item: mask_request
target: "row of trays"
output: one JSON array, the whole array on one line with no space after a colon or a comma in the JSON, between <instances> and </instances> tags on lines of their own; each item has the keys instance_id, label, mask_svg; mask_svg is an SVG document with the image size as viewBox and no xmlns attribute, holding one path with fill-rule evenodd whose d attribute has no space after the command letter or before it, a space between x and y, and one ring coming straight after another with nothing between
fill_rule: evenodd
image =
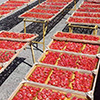
<instances>
[{"instance_id":1,"label":"row of trays","mask_svg":"<svg viewBox=\"0 0 100 100\"><path fill-rule=\"evenodd\" d=\"M37 34L33 34L19 33L14 32L0 31L0 74L3 70L4 71L5 68L13 61L24 48L26 48L27 44L28 46L32 40L38 36Z\"/></svg>"},{"instance_id":2,"label":"row of trays","mask_svg":"<svg viewBox=\"0 0 100 100\"><path fill-rule=\"evenodd\" d=\"M47 0L42 3L36 6L24 13L19 16L19 18L35 19L34 18L36 19L45 20L51 21L49 20L51 20L60 13L72 2L74 1L72 0L62 0L62 2L58 1L49 1Z\"/></svg>"},{"instance_id":3,"label":"row of trays","mask_svg":"<svg viewBox=\"0 0 100 100\"><path fill-rule=\"evenodd\" d=\"M38 60L38 63L35 63L28 73L26 75L23 80L12 94L9 98L8 100L16 100L16 98L19 98L24 100L25 98L23 97L27 97L26 99L39 100L49 99L53 100L57 99L58 100L59 98L62 100L93 100L94 98L94 92L96 84L99 68L100 63L99 54L95 55L86 54L80 53L71 52L59 50L49 49L50 43L48 46L48 49L46 50L45 51ZM34 91L34 96L32 92L29 92L31 87L32 87L36 90L31 90ZM27 96L27 94L32 96ZM27 89L28 87L29 91ZM59 94L62 93L64 94ZM54 41L53 39L52 41ZM89 41L91 41L90 39ZM39 89L36 89L37 88ZM53 95L54 94L56 95Z\"/></svg>"},{"instance_id":4,"label":"row of trays","mask_svg":"<svg viewBox=\"0 0 100 100\"><path fill-rule=\"evenodd\" d=\"M59 98L62 100L73 100L77 99L82 100L89 100L85 98L88 98L84 96L86 95L84 95L79 93L79 94L72 91L60 88L55 87L42 84L33 82L26 81L22 81L16 89L8 100L14 100L20 98L18 95L19 95L21 90L23 90L24 91L26 87L27 91L30 87L31 89L33 92L34 93L31 92L30 94L29 92L27 93L33 96L32 100L42 100L48 98L50 98L52 100L59 100ZM24 100L25 97L25 100L26 100L27 96L28 95L24 95L24 97L21 97L23 98L19 100ZM31 96L30 95L30 100L31 100ZM23 91L22 93L24 94Z\"/></svg>"},{"instance_id":5,"label":"row of trays","mask_svg":"<svg viewBox=\"0 0 100 100\"><path fill-rule=\"evenodd\" d=\"M40 93L36 93L35 96L31 96L34 97L32 100L40 100L49 98L50 96L51 95L51 99L54 100L62 97L62 95L57 97L57 95L53 98L51 94L52 94L49 90L56 91L58 93L64 93L65 98L60 100L75 100L72 98L80 98L83 100L90 100L92 98L93 90L94 92L95 83L97 76L93 72L89 71L84 71L76 69L65 68L58 66L44 64L36 63L27 74L25 77L24 81L21 82L17 88L12 94L9 98L8 100L15 100L15 98L19 98L22 99L25 97L25 92L23 93L22 92L21 90L23 90L23 86L31 86L36 88L37 87L41 89L37 92L41 92ZM41 99L39 98L40 94L44 89L48 90L42 94L41 95ZM28 94L32 95L32 92L26 92L26 93L30 93ZM43 94L45 96L42 96ZM81 79L80 77L81 74ZM70 76L70 80L69 78ZM84 84L83 82L84 80ZM50 95L48 95L49 93ZM90 99L87 99L88 98Z\"/></svg>"},{"instance_id":6,"label":"row of trays","mask_svg":"<svg viewBox=\"0 0 100 100\"><path fill-rule=\"evenodd\" d=\"M56 40L52 40L47 47L51 49L59 50L63 51L67 51L80 53L94 55L98 54L100 52L100 48L99 45L94 45L86 43L80 43L78 42L79 43L75 42L62 41L58 40L54 39Z\"/></svg>"},{"instance_id":7,"label":"row of trays","mask_svg":"<svg viewBox=\"0 0 100 100\"><path fill-rule=\"evenodd\" d=\"M67 19L68 24L69 23L76 24L80 24L85 25L83 24L92 25L90 24L94 25L98 25L99 27L100 21L100 14L97 12L100 12L100 4L97 5L97 3L91 3L93 2L89 3L88 1L83 1L79 8L76 10L77 11L73 13L72 16Z\"/></svg>"},{"instance_id":8,"label":"row of trays","mask_svg":"<svg viewBox=\"0 0 100 100\"><path fill-rule=\"evenodd\" d=\"M31 97L34 97L33 100L39 100L45 99L50 97L48 94L52 94L49 90L49 89L53 91L64 93L65 98L60 100L75 100L72 98L80 98L83 100L89 100L93 99L93 95L96 83L98 71L98 68L97 70L91 71L84 70L71 68L64 67L53 65L46 64L42 63L37 63L33 65L33 66L27 74L24 79L25 80L21 82L17 88L12 94L9 98L8 100L15 100L15 98L20 98L21 95L22 100L25 97L25 92L23 93L22 94L21 90L25 91L23 90L23 86L31 86L36 88L37 87L41 89L33 96ZM42 90L46 89L47 91L42 94L41 93L42 91ZM51 98L53 100L57 99L57 98L53 98L51 95ZM40 94L42 95L41 99L39 98ZM100 60L98 63L98 67L99 69L99 66ZM26 92L26 93L30 93L28 94L32 95L32 93ZM61 96L58 97L61 98ZM57 95L55 96L57 97ZM41 61L41 58L40 59ZM43 95L45 96L42 96Z\"/></svg>"},{"instance_id":9,"label":"row of trays","mask_svg":"<svg viewBox=\"0 0 100 100\"><path fill-rule=\"evenodd\" d=\"M65 32L56 32L52 37L52 39L60 40L61 42L61 40L64 41L70 41L68 42L73 41L71 42L76 42L79 43L77 42L81 43L79 42L84 43L95 44L99 45L100 43L100 36L87 35L83 34L74 33L73 35L73 33Z\"/></svg>"},{"instance_id":10,"label":"row of trays","mask_svg":"<svg viewBox=\"0 0 100 100\"><path fill-rule=\"evenodd\" d=\"M20 9L21 8L26 6L30 4L30 2L31 4L33 0L7 0L7 1L1 4L0 7L0 17L5 17Z\"/></svg>"},{"instance_id":11,"label":"row of trays","mask_svg":"<svg viewBox=\"0 0 100 100\"><path fill-rule=\"evenodd\" d=\"M85 0L88 1L90 4L93 3L91 4L96 3L94 4L98 3L97 4L99 3L100 5L100 1L98 0Z\"/></svg>"}]
</instances>

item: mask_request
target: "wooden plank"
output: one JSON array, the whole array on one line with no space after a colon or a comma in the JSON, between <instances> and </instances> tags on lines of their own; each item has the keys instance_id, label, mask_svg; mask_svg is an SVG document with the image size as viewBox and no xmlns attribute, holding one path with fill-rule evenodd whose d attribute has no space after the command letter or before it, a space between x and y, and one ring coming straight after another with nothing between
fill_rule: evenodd
<instances>
[{"instance_id":1,"label":"wooden plank","mask_svg":"<svg viewBox=\"0 0 100 100\"><path fill-rule=\"evenodd\" d=\"M82 94L82 93L69 90L59 88L51 86L46 85L33 82L34 83L32 83L28 81L22 81L17 87L15 90L8 99L8 100L12 100L16 94L17 94L19 90L23 85L26 86L30 86L40 88L40 93L43 89L47 89L48 90L49 89L55 92L59 92L65 94L66 96L67 93L71 93L73 98L75 96L79 98L84 98L85 100L89 100L86 95L87 94ZM34 98L34 100L37 100L37 98ZM67 99L66 97L65 100Z\"/></svg>"}]
</instances>

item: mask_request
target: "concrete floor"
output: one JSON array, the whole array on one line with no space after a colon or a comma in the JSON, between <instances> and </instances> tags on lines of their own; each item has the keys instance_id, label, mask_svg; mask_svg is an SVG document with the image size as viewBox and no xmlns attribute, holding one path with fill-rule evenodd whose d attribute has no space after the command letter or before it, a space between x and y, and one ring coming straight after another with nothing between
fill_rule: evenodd
<instances>
[{"instance_id":1,"label":"concrete floor","mask_svg":"<svg viewBox=\"0 0 100 100\"><path fill-rule=\"evenodd\" d=\"M2 75L0 75L1 80L3 81L1 86L0 87L0 100L7 100L7 99L15 89L25 76L26 74L32 66L33 64L32 58L31 51L29 46L27 46L27 49L22 51L19 55L9 67L8 65L8 67ZM51 40L51 36L58 31L62 31L66 25L66 23L65 23L67 18L70 16L69 13L72 14L73 12L74 11L70 11L68 14L67 12L63 19L59 21L60 22L56 24L49 32L46 36L46 41L45 39L46 46L48 45ZM23 29L23 23L22 21L15 26L8 31L18 32L21 32ZM42 45L39 44L38 46L39 50L38 50L34 48L36 60L37 61L39 57L40 57L43 52L42 51ZM82 1L81 0L77 3L77 8L79 5ZM5 0L0 0L0 3L4 1ZM31 23L27 23L27 27L29 24Z\"/></svg>"}]
</instances>

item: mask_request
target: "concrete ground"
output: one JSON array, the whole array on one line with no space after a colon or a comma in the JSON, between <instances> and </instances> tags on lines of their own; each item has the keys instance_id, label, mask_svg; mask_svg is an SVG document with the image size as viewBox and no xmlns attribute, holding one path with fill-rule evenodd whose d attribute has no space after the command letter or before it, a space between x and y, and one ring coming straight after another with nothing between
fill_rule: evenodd
<instances>
[{"instance_id":1,"label":"concrete ground","mask_svg":"<svg viewBox=\"0 0 100 100\"><path fill-rule=\"evenodd\" d=\"M25 76L28 71L29 71L33 64L31 51L29 46L27 46L26 50L23 50L18 56L7 68L4 72L0 74L0 85L1 83L0 90L0 100L7 100L7 99L16 88L18 85L22 80ZM57 19L58 23L56 23L56 19L51 22L52 24L53 25L49 26L50 29L47 30L46 39L45 38L46 47L48 45L51 40L51 36L58 31L61 31L67 28L66 23L65 23L67 18L71 16L70 15L74 12L72 11L68 11L70 12L66 12L64 16L58 21ZM4 20L0 21L0 23L1 25L0 30L4 29L8 31L19 32L23 32L23 22L21 19L19 22L19 19L17 24L16 21L17 20L12 20L16 22L15 26L14 24L7 26L5 24L5 27L3 26ZM40 33L38 32L37 31L39 29L40 29L42 28L40 24L39 23L40 27L38 28L38 23L37 26L35 23L27 23L27 28L28 32L32 33L32 32L35 33ZM38 49L34 48L36 61L37 61L39 57L40 57L43 52L42 49L42 45L39 44L38 47ZM99 94L100 87L97 88L96 86L95 96L95 100L97 100L97 97L99 96L98 92ZM82 1L83 0L79 0L78 4L77 2L77 8L79 5ZM38 29L35 32L34 31L35 29L34 30L34 26L35 24L37 28ZM97 80L97 82L97 87L99 83L100 84L99 80L98 82ZM0 0L0 3L4 1L5 0ZM59 15L58 17L60 18ZM41 33L40 35L42 36ZM50 25L50 23L48 24ZM41 31L43 30L41 30L39 30ZM98 100L100 100L99 98ZM99 32L98 33L99 35Z\"/></svg>"}]
</instances>

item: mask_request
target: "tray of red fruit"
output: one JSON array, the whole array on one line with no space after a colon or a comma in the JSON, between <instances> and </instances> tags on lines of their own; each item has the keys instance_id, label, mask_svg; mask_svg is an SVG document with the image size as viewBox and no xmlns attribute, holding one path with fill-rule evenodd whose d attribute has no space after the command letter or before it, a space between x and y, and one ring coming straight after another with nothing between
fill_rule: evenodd
<instances>
[{"instance_id":1,"label":"tray of red fruit","mask_svg":"<svg viewBox=\"0 0 100 100\"><path fill-rule=\"evenodd\" d=\"M95 12L96 13L90 12L81 12L77 11L75 12L71 15L77 17L90 18L98 18L99 19L100 18L100 14Z\"/></svg>"},{"instance_id":2,"label":"tray of red fruit","mask_svg":"<svg viewBox=\"0 0 100 100\"><path fill-rule=\"evenodd\" d=\"M47 99L45 100L49 99L54 100L58 100L60 98L62 100L67 100L65 99L73 100L77 100L75 99L80 100L89 100L86 95L79 93L74 93L70 91L67 91L63 89L64 90L57 88L55 88L51 87L36 83L31 83L26 81L22 81L17 87L15 90L8 99L9 100L18 100L18 99L22 100L20 99L25 100L42 100Z\"/></svg>"},{"instance_id":3,"label":"tray of red fruit","mask_svg":"<svg viewBox=\"0 0 100 100\"><path fill-rule=\"evenodd\" d=\"M68 18L66 23L75 24L88 25L96 25L100 26L100 19L94 18L89 18L85 17L87 18L79 17L71 16L73 17L70 17Z\"/></svg>"},{"instance_id":4,"label":"tray of red fruit","mask_svg":"<svg viewBox=\"0 0 100 100\"><path fill-rule=\"evenodd\" d=\"M97 36L85 34L74 33L64 32L58 32L54 34L52 38L58 40L62 40L72 42L79 42L84 43L95 44L99 45L100 43L100 36L95 35Z\"/></svg>"},{"instance_id":5,"label":"tray of red fruit","mask_svg":"<svg viewBox=\"0 0 100 100\"><path fill-rule=\"evenodd\" d=\"M99 6L100 6L99 4L97 7L96 5L92 6L94 5L90 5L86 7L85 8L86 2L87 1L83 2L84 3L80 5L80 6L76 11L76 12L72 14L72 16L67 19L67 23L75 24L88 25L96 25L100 26L100 15L97 13L100 12Z\"/></svg>"},{"instance_id":6,"label":"tray of red fruit","mask_svg":"<svg viewBox=\"0 0 100 100\"><path fill-rule=\"evenodd\" d=\"M12 41L4 40L0 40L0 50L4 50L11 51L19 52L25 48L29 43L16 41Z\"/></svg>"},{"instance_id":7,"label":"tray of red fruit","mask_svg":"<svg viewBox=\"0 0 100 100\"><path fill-rule=\"evenodd\" d=\"M14 59L18 56L19 52L16 53L15 51L4 50L0 50L0 61L1 71L0 72L2 72Z\"/></svg>"},{"instance_id":8,"label":"tray of red fruit","mask_svg":"<svg viewBox=\"0 0 100 100\"><path fill-rule=\"evenodd\" d=\"M83 1L81 5L80 3L80 8L100 8L100 3L92 2L87 1Z\"/></svg>"},{"instance_id":9,"label":"tray of red fruit","mask_svg":"<svg viewBox=\"0 0 100 100\"><path fill-rule=\"evenodd\" d=\"M68 3L69 4L74 0L72 0L68 1L69 2L65 5L56 5L55 6L53 2L53 5L51 4L52 2L50 3L46 1L46 2L41 3L41 4L36 6L28 11L20 15L19 18L33 19L45 20L50 21L51 20L60 13L62 12L60 11L63 11L66 7L67 5L68 7ZM55 4L58 3L60 2L56 2Z\"/></svg>"},{"instance_id":10,"label":"tray of red fruit","mask_svg":"<svg viewBox=\"0 0 100 100\"><path fill-rule=\"evenodd\" d=\"M55 50L51 49L53 50L46 50L38 60L39 63L43 63L51 65L55 65L68 68L73 68L77 69L88 70L92 71L96 69L97 71L99 67L99 60L98 56L94 55L86 55L73 52L74 53L70 52L66 51L66 52L59 50Z\"/></svg>"},{"instance_id":11,"label":"tray of red fruit","mask_svg":"<svg viewBox=\"0 0 100 100\"><path fill-rule=\"evenodd\" d=\"M100 4L91 4L93 3L90 4L86 3L88 4L84 3L79 7L86 8L100 8Z\"/></svg>"},{"instance_id":12,"label":"tray of red fruit","mask_svg":"<svg viewBox=\"0 0 100 100\"><path fill-rule=\"evenodd\" d=\"M27 80L31 82L33 82L45 84L52 86L56 86L55 87L67 89L77 91L84 93L91 91L95 91L93 90L95 87L94 79L95 80L97 79L95 79L97 75L97 74L94 75L93 73L89 71L85 71L74 69L72 69L68 68L68 69L57 66L42 64L35 64L27 74L25 78ZM85 85L88 84L87 86ZM84 83L83 81L84 79Z\"/></svg>"},{"instance_id":13,"label":"tray of red fruit","mask_svg":"<svg viewBox=\"0 0 100 100\"><path fill-rule=\"evenodd\" d=\"M0 17L5 16L12 11L9 10L5 10L7 11L1 10L0 11Z\"/></svg>"},{"instance_id":14,"label":"tray of red fruit","mask_svg":"<svg viewBox=\"0 0 100 100\"><path fill-rule=\"evenodd\" d=\"M100 3L100 1L98 0L87 0L88 2L99 3Z\"/></svg>"},{"instance_id":15,"label":"tray of red fruit","mask_svg":"<svg viewBox=\"0 0 100 100\"><path fill-rule=\"evenodd\" d=\"M39 36L36 34L20 33L12 32L4 31L0 31L0 39L5 40L19 41L22 42L29 42L36 38L37 37Z\"/></svg>"},{"instance_id":16,"label":"tray of red fruit","mask_svg":"<svg viewBox=\"0 0 100 100\"><path fill-rule=\"evenodd\" d=\"M47 47L49 49L59 50L63 51L67 52L65 51L71 52L82 53L88 55L95 55L100 53L100 49L99 45L88 44L88 43L74 42L73 41L71 42L72 41L68 42L70 41L58 40L55 39L51 40L51 41Z\"/></svg>"},{"instance_id":17,"label":"tray of red fruit","mask_svg":"<svg viewBox=\"0 0 100 100\"><path fill-rule=\"evenodd\" d=\"M6 17L10 15L14 12L18 11L18 10L23 8L26 7L26 6L31 4L33 0L25 0L27 1L21 0L7 0L7 1L1 4L0 7L0 11L1 11L0 15L2 18ZM2 13L2 11L3 11L3 12Z\"/></svg>"}]
</instances>

